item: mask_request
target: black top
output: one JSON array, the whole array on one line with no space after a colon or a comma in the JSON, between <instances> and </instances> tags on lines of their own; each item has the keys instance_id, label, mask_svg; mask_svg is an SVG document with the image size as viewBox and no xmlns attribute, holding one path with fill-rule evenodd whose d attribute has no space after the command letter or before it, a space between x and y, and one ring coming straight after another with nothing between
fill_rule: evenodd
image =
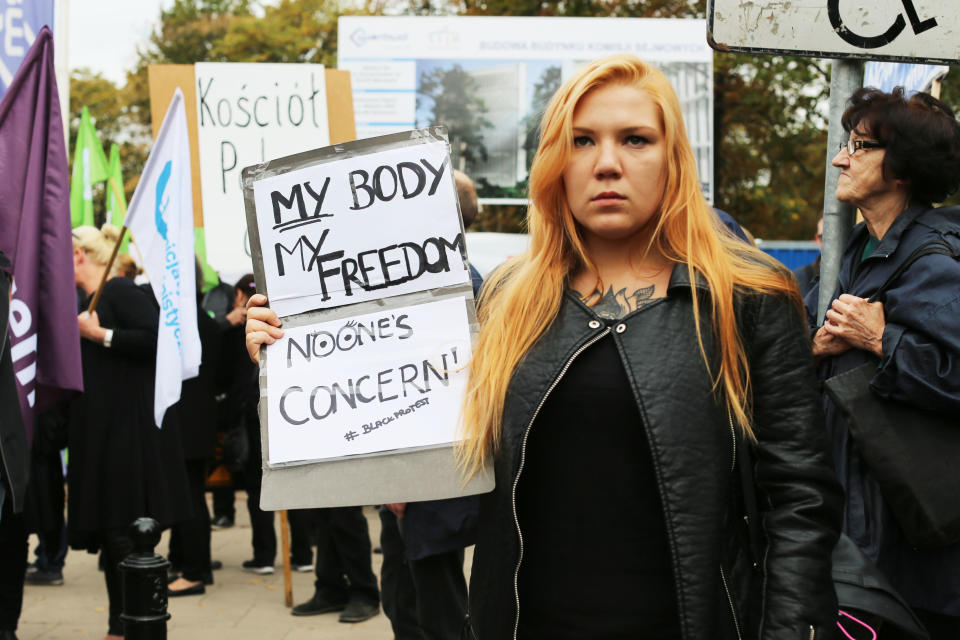
<instances>
[{"instance_id":1,"label":"black top","mask_svg":"<svg viewBox=\"0 0 960 640\"><path fill-rule=\"evenodd\" d=\"M150 515L166 527L186 519L190 513L184 457L175 411L167 411L162 429L156 428L154 420L154 387L158 324L158 311L151 295L125 277L114 277L105 284L97 311L101 325L114 330L111 348L81 338L84 393L72 402L68 438L70 456L68 470L69 495L68 518L72 547L96 549L101 531L128 527L138 517Z\"/></svg>"},{"instance_id":2,"label":"black top","mask_svg":"<svg viewBox=\"0 0 960 640\"><path fill-rule=\"evenodd\" d=\"M609 335L579 355L547 398L528 434L525 461L517 489L517 509L523 540L523 554L519 577L519 637L526 639L678 639L680 635L670 557L662 509L646 436L615 342Z\"/></svg>"}]
</instances>

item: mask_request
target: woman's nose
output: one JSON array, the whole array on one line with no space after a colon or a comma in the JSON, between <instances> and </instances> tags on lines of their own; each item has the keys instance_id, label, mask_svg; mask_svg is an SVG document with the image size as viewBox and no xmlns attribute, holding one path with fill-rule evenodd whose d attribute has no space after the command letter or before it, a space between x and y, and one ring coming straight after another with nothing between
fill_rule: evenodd
<instances>
[{"instance_id":1,"label":"woman's nose","mask_svg":"<svg viewBox=\"0 0 960 640\"><path fill-rule=\"evenodd\" d=\"M838 152L832 159L832 166L837 167L844 167L849 166L850 162L850 158L849 154L845 148L841 148Z\"/></svg>"},{"instance_id":2,"label":"woman's nose","mask_svg":"<svg viewBox=\"0 0 960 640\"><path fill-rule=\"evenodd\" d=\"M607 142L602 142L598 144L597 153L597 158L595 166L595 174L599 177L620 176L622 169L617 145Z\"/></svg>"}]
</instances>

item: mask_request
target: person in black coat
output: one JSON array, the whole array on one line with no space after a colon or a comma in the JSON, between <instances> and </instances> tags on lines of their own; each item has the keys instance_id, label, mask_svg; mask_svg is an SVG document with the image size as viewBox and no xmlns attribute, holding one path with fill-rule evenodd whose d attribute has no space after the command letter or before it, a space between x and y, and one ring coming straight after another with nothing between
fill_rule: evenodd
<instances>
[{"instance_id":1,"label":"person in black coat","mask_svg":"<svg viewBox=\"0 0 960 640\"><path fill-rule=\"evenodd\" d=\"M850 139L832 160L842 171L836 190L837 199L859 207L865 221L853 229L843 255L837 284L825 318L817 318L819 283L806 297L810 326L815 329L814 352L820 359L820 378L825 380L871 361L878 366L869 387L878 397L949 416L960 414L960 262L948 255L934 254L919 257L891 284L882 301L868 304L867 300L916 249L930 242L943 242L960 256L960 208L932 208L960 187L960 125L947 105L921 92L908 99L900 88L891 93L866 88L853 93L842 121ZM828 395L824 394L823 403L834 461L846 494L844 530L915 610L934 640L960 638L960 544L926 551L913 550L890 509L847 424Z\"/></svg>"},{"instance_id":2,"label":"person in black coat","mask_svg":"<svg viewBox=\"0 0 960 640\"><path fill-rule=\"evenodd\" d=\"M467 585L463 570L464 549L475 543L479 504L477 495L458 498L386 505L380 510L383 563L381 574L383 609L390 620L396 640L459 640L467 610ZM473 223L479 212L476 190L472 180L461 171L454 171L461 214L465 231ZM474 296L478 296L484 281L473 265L469 265Z\"/></svg>"},{"instance_id":3,"label":"person in black coat","mask_svg":"<svg viewBox=\"0 0 960 640\"><path fill-rule=\"evenodd\" d=\"M122 587L118 563L134 549L127 529L136 518L150 516L166 528L189 518L191 502L182 447L174 411L168 411L159 430L154 421L154 387L158 324L159 320L153 297L126 277L113 277L106 282L96 312L78 315L85 392L72 403L68 437L70 456L68 471L68 525L71 547L102 553L109 604L109 640L122 638ZM73 229L76 283L90 297L96 291L118 233L107 225L104 232L90 226Z\"/></svg>"},{"instance_id":4,"label":"person in black coat","mask_svg":"<svg viewBox=\"0 0 960 640\"><path fill-rule=\"evenodd\" d=\"M842 496L829 461L802 302L791 274L774 260L726 231L702 194L678 98L663 72L631 55L615 55L585 64L562 84L545 110L540 144L530 172L529 249L486 277L478 306L479 333L471 359L461 453L468 472L479 473L492 461L497 486L482 497L469 593L470 619L463 636L476 640L534 639L654 640L825 639L838 637L836 601L830 571L832 550L838 538ZM760 497L764 549L751 548L740 489L741 470ZM738 442L753 449L750 460L738 455Z\"/></svg>"},{"instance_id":5,"label":"person in black coat","mask_svg":"<svg viewBox=\"0 0 960 640\"><path fill-rule=\"evenodd\" d=\"M27 438L19 404L8 335L8 322L12 279L9 272L10 264L4 253L0 252L0 640L16 640L16 631L23 601L23 580L27 562L27 531L22 511L28 479L28 451Z\"/></svg>"},{"instance_id":6,"label":"person in black coat","mask_svg":"<svg viewBox=\"0 0 960 640\"><path fill-rule=\"evenodd\" d=\"M213 584L211 565L211 532L210 517L206 502L205 489L207 460L214 454L217 420L216 384L221 342L221 329L217 322L202 310L198 293L197 314L198 329L202 351L202 356L198 377L182 381L181 399L175 406L178 415L191 494L192 517L176 526L171 535L171 552L181 569L180 575L168 585L168 597L204 594L206 584ZM197 287L203 282L198 264Z\"/></svg>"}]
</instances>

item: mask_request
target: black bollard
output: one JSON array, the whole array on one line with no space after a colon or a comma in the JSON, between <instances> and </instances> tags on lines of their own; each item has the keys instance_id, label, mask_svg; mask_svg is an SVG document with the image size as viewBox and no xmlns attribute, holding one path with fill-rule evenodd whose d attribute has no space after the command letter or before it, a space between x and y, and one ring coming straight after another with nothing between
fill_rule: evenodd
<instances>
[{"instance_id":1,"label":"black bollard","mask_svg":"<svg viewBox=\"0 0 960 640\"><path fill-rule=\"evenodd\" d=\"M160 539L161 530L157 520L145 517L137 519L130 527L129 532L135 550L118 564L123 576L123 612L121 616L124 626L124 640L166 640L166 621L171 617L167 610L167 572L170 565L166 559L153 552Z\"/></svg>"}]
</instances>

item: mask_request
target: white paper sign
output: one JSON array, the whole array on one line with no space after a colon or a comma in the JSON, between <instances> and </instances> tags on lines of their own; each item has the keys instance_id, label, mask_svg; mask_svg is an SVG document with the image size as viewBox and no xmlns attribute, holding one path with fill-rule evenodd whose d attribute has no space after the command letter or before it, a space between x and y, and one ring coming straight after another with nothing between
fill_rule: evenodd
<instances>
[{"instance_id":1,"label":"white paper sign","mask_svg":"<svg viewBox=\"0 0 960 640\"><path fill-rule=\"evenodd\" d=\"M322 459L449 443L455 440L456 427L465 390L471 347L466 298L457 297L448 299L285 330L285 336L267 348L268 462L272 464Z\"/></svg>"},{"instance_id":2,"label":"white paper sign","mask_svg":"<svg viewBox=\"0 0 960 640\"><path fill-rule=\"evenodd\" d=\"M197 85L198 135L203 211L208 261L230 281L252 271L252 267L240 176L242 168L271 159L329 145L329 135L324 66L311 64L234 63L196 63L195 70Z\"/></svg>"},{"instance_id":3,"label":"white paper sign","mask_svg":"<svg viewBox=\"0 0 960 640\"><path fill-rule=\"evenodd\" d=\"M272 308L281 316L469 282L469 273L463 262L464 248L446 142L438 141L350 157L284 173L253 182L253 191L267 290Z\"/></svg>"}]
</instances>

